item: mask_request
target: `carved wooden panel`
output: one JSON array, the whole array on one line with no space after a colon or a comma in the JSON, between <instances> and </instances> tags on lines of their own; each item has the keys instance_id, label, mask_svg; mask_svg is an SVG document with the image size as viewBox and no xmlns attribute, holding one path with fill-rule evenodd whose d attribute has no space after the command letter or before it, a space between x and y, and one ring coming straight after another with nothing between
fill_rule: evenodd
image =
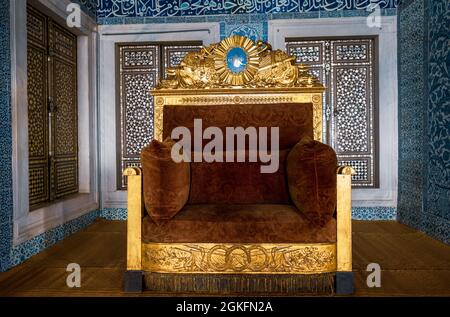
<instances>
[{"instance_id":1,"label":"carved wooden panel","mask_svg":"<svg viewBox=\"0 0 450 317\"><path fill-rule=\"evenodd\" d=\"M176 66L189 51L198 50L200 46L187 43L182 45L170 45L154 43L119 43L116 48L116 55L117 75L116 79L118 95L117 94L118 131L117 140L118 154L117 185L118 189L125 189L127 185L127 178L122 176L122 171L128 167L140 167L140 153L142 148L151 142L154 136L153 117L153 98L149 90L155 86L167 67Z\"/></svg>"},{"instance_id":2,"label":"carved wooden panel","mask_svg":"<svg viewBox=\"0 0 450 317\"><path fill-rule=\"evenodd\" d=\"M51 60L52 85L50 88L50 95L54 104L54 108L51 113L52 119L52 164L51 168L53 172L51 182L52 180L54 198L60 198L69 194L78 192L78 149L77 94L77 64L76 53L77 41L76 36L70 33L52 21L49 25L49 49Z\"/></svg>"},{"instance_id":3,"label":"carved wooden panel","mask_svg":"<svg viewBox=\"0 0 450 317\"><path fill-rule=\"evenodd\" d=\"M31 7L27 8L27 28L28 32L27 59L28 68L27 72L28 82L28 127L29 141L28 145L29 151L29 199L30 205L35 205L49 200L49 138L47 104L48 95L47 50L47 20L45 16Z\"/></svg>"},{"instance_id":4,"label":"carved wooden panel","mask_svg":"<svg viewBox=\"0 0 450 317\"><path fill-rule=\"evenodd\" d=\"M313 72L328 88L324 97L324 138L336 151L340 164L352 166L357 173L353 178L353 187L378 187L378 170L376 140L377 136L377 107L375 94L376 90L376 65L375 38L344 38L342 39L317 39L288 40L286 45L288 53L296 56L297 62L309 64Z\"/></svg>"},{"instance_id":5,"label":"carved wooden panel","mask_svg":"<svg viewBox=\"0 0 450 317\"><path fill-rule=\"evenodd\" d=\"M77 46L77 37L37 10L29 5L27 9L27 35L28 109L29 169L29 197L30 209L34 209L39 205L78 191L77 90L77 62L76 58Z\"/></svg>"}]
</instances>

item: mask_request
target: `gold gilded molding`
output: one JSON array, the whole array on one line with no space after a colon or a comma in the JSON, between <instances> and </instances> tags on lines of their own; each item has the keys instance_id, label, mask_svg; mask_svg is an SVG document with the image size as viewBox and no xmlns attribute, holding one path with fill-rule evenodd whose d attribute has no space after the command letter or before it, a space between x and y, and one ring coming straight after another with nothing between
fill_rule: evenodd
<instances>
[{"instance_id":1,"label":"gold gilded molding","mask_svg":"<svg viewBox=\"0 0 450 317\"><path fill-rule=\"evenodd\" d=\"M189 243L147 243L142 245L142 266L145 271L161 273L193 273L248 274L316 274L336 271L336 244L324 244L320 243L314 244L239 244Z\"/></svg>"},{"instance_id":2,"label":"gold gilded molding","mask_svg":"<svg viewBox=\"0 0 450 317\"><path fill-rule=\"evenodd\" d=\"M186 90L178 91L178 94L161 94L155 91L156 99L154 110L154 127L155 139L162 141L163 133L164 106L201 106L222 105L245 104L258 104L262 106L266 104L289 103L313 103L313 120L314 136L315 140L322 141L322 90L307 90L303 89L297 92L290 90L285 90L281 92L272 89L264 90L259 89L249 90L245 89L245 94L243 90L230 90L225 93L217 90L211 91L206 90L198 91Z\"/></svg>"},{"instance_id":3,"label":"gold gilded molding","mask_svg":"<svg viewBox=\"0 0 450 317\"><path fill-rule=\"evenodd\" d=\"M158 97L162 100L162 104L156 104L154 108L154 139L155 139L161 142L163 141L163 122L164 102L164 98L160 97Z\"/></svg>"},{"instance_id":4,"label":"gold gilded molding","mask_svg":"<svg viewBox=\"0 0 450 317\"><path fill-rule=\"evenodd\" d=\"M301 87L306 88L324 88L316 77L311 74L307 66L302 64L298 65L294 63L295 58L280 50L273 50L270 45L262 41L254 42L250 39L239 35L234 35L219 42L203 48L199 51L188 53L177 67L168 68L166 79L161 79L154 91L166 91L182 89L245 88ZM238 60L240 67L234 68L232 51L238 49L242 53Z\"/></svg>"}]
</instances>

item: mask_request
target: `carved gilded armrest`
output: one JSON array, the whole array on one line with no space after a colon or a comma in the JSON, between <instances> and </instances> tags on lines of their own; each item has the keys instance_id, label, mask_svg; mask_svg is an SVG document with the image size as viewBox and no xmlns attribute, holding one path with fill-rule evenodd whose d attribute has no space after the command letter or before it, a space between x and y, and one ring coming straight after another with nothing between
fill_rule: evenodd
<instances>
[{"instance_id":1,"label":"carved gilded armrest","mask_svg":"<svg viewBox=\"0 0 450 317\"><path fill-rule=\"evenodd\" d=\"M337 168L337 209L336 213L337 221L337 272L352 272L352 229L351 200L352 195L351 193L352 189L351 184L352 176L356 173L351 167L345 166Z\"/></svg>"},{"instance_id":2,"label":"carved gilded armrest","mask_svg":"<svg viewBox=\"0 0 450 317\"><path fill-rule=\"evenodd\" d=\"M142 186L142 172L140 168L136 167L130 167L124 170L123 175L127 177L128 214L127 227L127 271L140 271L142 266L141 261L142 256L141 253L141 230L143 211Z\"/></svg>"}]
</instances>

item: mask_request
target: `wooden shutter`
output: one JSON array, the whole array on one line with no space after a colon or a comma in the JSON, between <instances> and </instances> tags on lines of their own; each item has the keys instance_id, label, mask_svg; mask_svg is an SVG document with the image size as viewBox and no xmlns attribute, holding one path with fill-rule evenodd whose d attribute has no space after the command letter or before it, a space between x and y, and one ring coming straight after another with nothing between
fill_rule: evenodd
<instances>
[{"instance_id":1,"label":"wooden shutter","mask_svg":"<svg viewBox=\"0 0 450 317\"><path fill-rule=\"evenodd\" d=\"M28 4L27 11L27 35L28 109L29 169L29 197L30 209L36 209L40 205L73 193L78 192L78 156L77 101L77 37Z\"/></svg>"},{"instance_id":2,"label":"wooden shutter","mask_svg":"<svg viewBox=\"0 0 450 317\"><path fill-rule=\"evenodd\" d=\"M50 197L49 188L49 136L48 113L47 109L48 105L48 72L47 49L47 18L39 12L28 6L27 13L27 25L28 37L27 60L28 68L27 72L28 82L28 107L29 161L29 201L31 206L39 204L48 201Z\"/></svg>"},{"instance_id":3,"label":"wooden shutter","mask_svg":"<svg viewBox=\"0 0 450 317\"><path fill-rule=\"evenodd\" d=\"M49 25L50 89L49 95L50 99L51 133L51 170L52 174L51 183L52 193L55 199L74 193L78 192L78 162L77 95L77 37L50 20Z\"/></svg>"}]
</instances>

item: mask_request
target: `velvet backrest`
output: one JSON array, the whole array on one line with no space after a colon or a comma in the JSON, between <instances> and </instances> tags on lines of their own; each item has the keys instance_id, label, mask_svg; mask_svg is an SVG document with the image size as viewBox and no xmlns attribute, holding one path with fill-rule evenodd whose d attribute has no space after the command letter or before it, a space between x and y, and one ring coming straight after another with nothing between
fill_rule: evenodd
<instances>
[{"instance_id":1,"label":"velvet backrest","mask_svg":"<svg viewBox=\"0 0 450 317\"><path fill-rule=\"evenodd\" d=\"M270 133L270 127L279 127L279 163L278 170L274 173L261 173L260 166L268 164L259 162L249 162L247 153L246 162L195 162L191 162L191 181L190 194L188 203L195 204L258 204L263 203L282 204L291 202L287 183L286 166L286 159L290 149L304 137L313 138L313 105L309 103L288 103L284 104L250 104L198 106L165 106L163 116L163 138L170 137L173 129L177 127L186 127L191 131L192 139L194 138L194 119L202 119L203 132L208 127L219 127L225 137L226 127L243 127L268 128L268 148L271 144ZM203 140L203 146L207 144L211 140ZM224 150L226 140L224 136Z\"/></svg>"}]
</instances>

